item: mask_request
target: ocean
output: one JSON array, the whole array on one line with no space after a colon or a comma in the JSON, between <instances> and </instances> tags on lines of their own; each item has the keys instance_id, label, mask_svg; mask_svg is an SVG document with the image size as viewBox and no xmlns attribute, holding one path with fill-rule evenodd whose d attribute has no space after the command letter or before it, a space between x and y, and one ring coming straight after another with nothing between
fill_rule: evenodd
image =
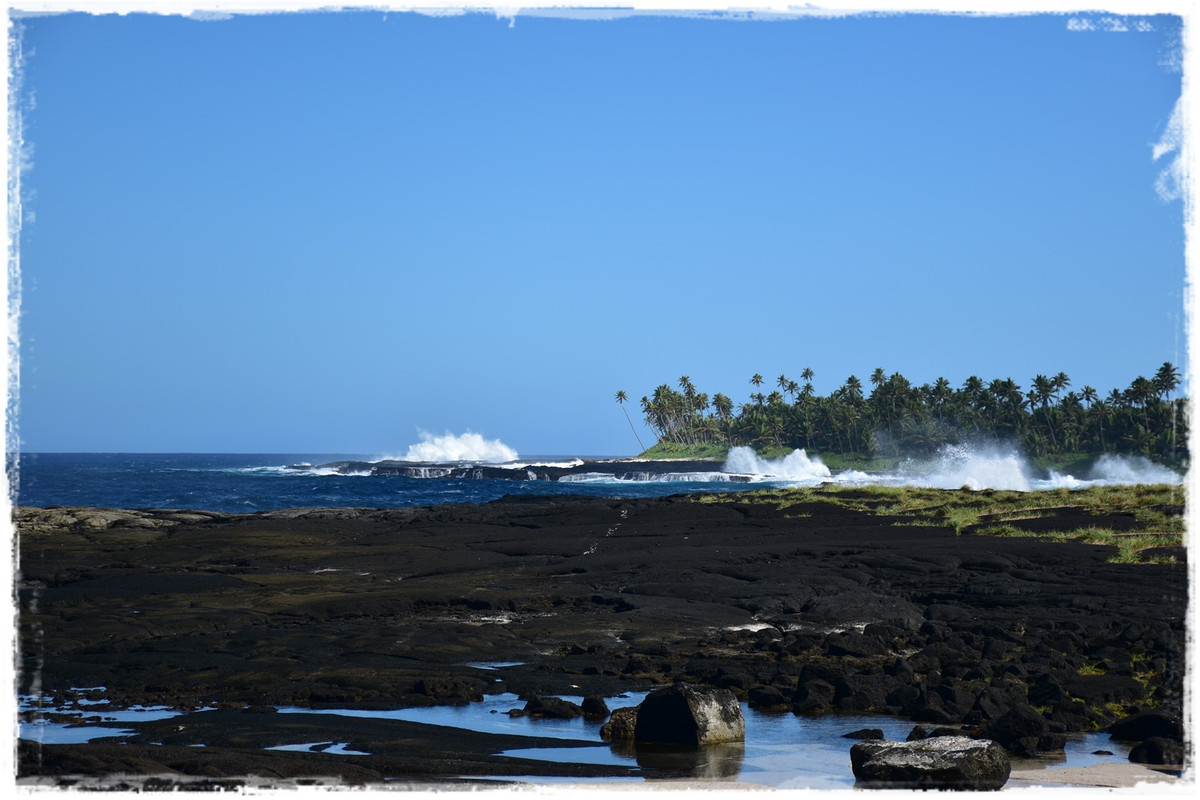
<instances>
[{"instance_id":1,"label":"ocean","mask_svg":"<svg viewBox=\"0 0 1200 800\"><path fill-rule=\"evenodd\" d=\"M487 472L511 474L511 478L447 476L437 465L462 466L462 462L428 462L428 467L407 470L427 477L372 474L372 465L384 460L380 455L314 454L226 454L22 453L8 459L14 505L189 509L241 514L283 508L325 506L398 507L461 503L486 503L507 496L572 496L643 498L700 492L724 492L778 486L810 486L827 483L851 486L876 485L909 485L951 488L1031 490L1057 488L1077 489L1099 484L1182 483L1180 475L1143 459L1105 456L1085 475L1036 474L1024 459L1014 452L958 447L945 449L936 459L906 461L893 473L832 472L819 459L800 450L778 460L763 460L747 448L734 448L727 461L707 472L679 473L660 468L650 473L633 465L623 477L591 470L590 461L564 456L514 458ZM574 472L555 480L542 479L547 467L568 468ZM356 462L355 470L345 474L329 464Z\"/></svg>"}]
</instances>

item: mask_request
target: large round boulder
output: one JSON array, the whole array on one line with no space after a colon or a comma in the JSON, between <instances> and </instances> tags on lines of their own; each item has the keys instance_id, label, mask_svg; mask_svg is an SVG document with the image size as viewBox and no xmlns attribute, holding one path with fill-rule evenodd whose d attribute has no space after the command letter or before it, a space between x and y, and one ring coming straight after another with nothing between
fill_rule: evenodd
<instances>
[{"instance_id":1,"label":"large round boulder","mask_svg":"<svg viewBox=\"0 0 1200 800\"><path fill-rule=\"evenodd\" d=\"M996 742L959 736L941 736L906 742L880 741L863 741L851 747L851 766L859 787L863 788L988 791L1001 789L1009 778L1011 766L1007 752Z\"/></svg>"},{"instance_id":2,"label":"large round boulder","mask_svg":"<svg viewBox=\"0 0 1200 800\"><path fill-rule=\"evenodd\" d=\"M635 740L640 743L699 745L744 741L745 724L740 705L732 692L725 689L700 689L684 682L650 693L638 707Z\"/></svg>"}]
</instances>

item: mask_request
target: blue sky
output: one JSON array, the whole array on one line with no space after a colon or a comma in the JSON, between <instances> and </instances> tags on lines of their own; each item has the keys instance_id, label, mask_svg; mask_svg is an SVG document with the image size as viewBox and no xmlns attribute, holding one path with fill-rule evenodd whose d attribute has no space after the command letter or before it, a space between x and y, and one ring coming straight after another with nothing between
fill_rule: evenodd
<instances>
[{"instance_id":1,"label":"blue sky","mask_svg":"<svg viewBox=\"0 0 1200 800\"><path fill-rule=\"evenodd\" d=\"M22 20L24 134L32 166L22 178L19 438L24 451L397 453L429 433L475 432L527 454L630 455L639 449L613 396L624 389L636 420L638 398L687 374L700 390L746 400L751 375L798 377L807 366L821 395L880 366L916 383L1011 377L1026 388L1035 374L1068 373L1074 387L1121 388L1168 360L1185 367L1184 204L1162 180L1172 161L1170 123L1182 86L1178 17L897 15L755 21L646 16L609 20L343 12L241 16L215 21L151 15L30 17Z\"/></svg>"}]
</instances>

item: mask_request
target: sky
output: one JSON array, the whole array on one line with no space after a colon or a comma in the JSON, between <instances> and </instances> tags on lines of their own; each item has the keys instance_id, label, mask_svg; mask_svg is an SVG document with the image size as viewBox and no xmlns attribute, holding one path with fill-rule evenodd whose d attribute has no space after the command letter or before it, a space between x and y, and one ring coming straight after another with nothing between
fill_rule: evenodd
<instances>
[{"instance_id":1,"label":"sky","mask_svg":"<svg viewBox=\"0 0 1200 800\"><path fill-rule=\"evenodd\" d=\"M1074 388L1121 389L1168 361L1187 369L1185 179L1180 176L1182 22L1170 14L904 14L777 18L632 14L608 19L348 11L190 17L166 14L17 16L20 91L15 109L23 140L19 201L19 343L15 446L24 452L398 453L427 435L477 433L524 454L635 455L641 448L614 397L622 389L643 443L652 443L637 400L688 375L698 390L747 401L756 372L771 382L812 368L819 395L881 367L918 383L1011 377L1027 389L1035 375L1066 372Z\"/></svg>"}]
</instances>

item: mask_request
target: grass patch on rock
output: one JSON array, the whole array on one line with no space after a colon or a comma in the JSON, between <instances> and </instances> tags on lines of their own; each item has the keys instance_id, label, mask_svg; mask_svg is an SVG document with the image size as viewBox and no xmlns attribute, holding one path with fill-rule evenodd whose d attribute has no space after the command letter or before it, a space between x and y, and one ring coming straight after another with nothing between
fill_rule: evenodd
<instances>
[{"instance_id":1,"label":"grass patch on rock","mask_svg":"<svg viewBox=\"0 0 1200 800\"><path fill-rule=\"evenodd\" d=\"M826 485L815 487L777 488L695 497L697 502L739 502L771 505L787 514L789 506L803 507L790 517L810 517L813 504L827 504L836 508L898 518L895 524L946 527L958 534L1025 537L1057 542L1074 541L1115 548L1110 561L1117 563L1174 563L1178 560L1171 554L1141 555L1144 549L1182 547L1184 527L1182 493L1179 487L1167 485L1102 486L1076 490L1059 489L1025 492L997 490L939 489L916 487L845 487Z\"/></svg>"}]
</instances>

